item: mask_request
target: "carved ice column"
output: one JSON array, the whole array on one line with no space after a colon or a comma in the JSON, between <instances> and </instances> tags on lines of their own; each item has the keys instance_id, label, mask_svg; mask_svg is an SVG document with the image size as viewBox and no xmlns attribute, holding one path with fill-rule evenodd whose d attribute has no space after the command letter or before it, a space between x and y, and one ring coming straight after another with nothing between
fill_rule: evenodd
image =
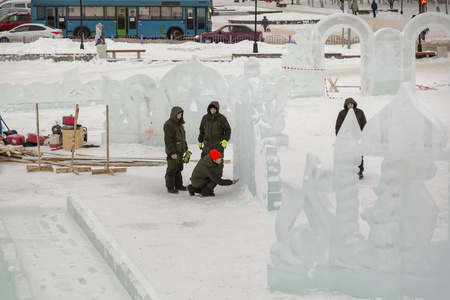
<instances>
[{"instance_id":1,"label":"carved ice column","mask_svg":"<svg viewBox=\"0 0 450 300\"><path fill-rule=\"evenodd\" d=\"M336 225L331 256L332 260L332 264L340 265L345 267L354 263L354 244L358 241L359 229L358 221L359 217L359 207L358 188L359 177L357 174L359 171L358 166L361 162L361 148L359 144L361 137L361 130L357 120L353 109L350 109L339 131L335 144L333 178L334 176L334 188L336 192Z\"/></svg>"}]
</instances>

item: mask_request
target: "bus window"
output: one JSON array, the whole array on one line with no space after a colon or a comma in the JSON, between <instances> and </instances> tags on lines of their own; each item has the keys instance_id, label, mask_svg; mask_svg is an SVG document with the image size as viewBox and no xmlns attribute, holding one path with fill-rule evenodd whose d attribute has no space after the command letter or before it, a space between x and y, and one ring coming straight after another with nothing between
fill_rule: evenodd
<instances>
[{"instance_id":1,"label":"bus window","mask_svg":"<svg viewBox=\"0 0 450 300\"><path fill-rule=\"evenodd\" d=\"M47 18L48 26L56 27L55 26L55 12L53 8L48 8L47 11Z\"/></svg>"},{"instance_id":2,"label":"bus window","mask_svg":"<svg viewBox=\"0 0 450 300\"><path fill-rule=\"evenodd\" d=\"M161 20L161 7L150 7L150 19L153 20Z\"/></svg>"},{"instance_id":3,"label":"bus window","mask_svg":"<svg viewBox=\"0 0 450 300\"><path fill-rule=\"evenodd\" d=\"M80 7L78 6L69 6L68 11L69 16L69 20L80 20Z\"/></svg>"},{"instance_id":4,"label":"bus window","mask_svg":"<svg viewBox=\"0 0 450 300\"><path fill-rule=\"evenodd\" d=\"M104 19L109 20L115 20L115 7L111 6L106 6L108 7L104 7Z\"/></svg>"},{"instance_id":5,"label":"bus window","mask_svg":"<svg viewBox=\"0 0 450 300\"><path fill-rule=\"evenodd\" d=\"M103 7L97 6L99 7L91 6L87 6L85 7L84 8L84 19L91 20L102 19L104 18L103 13Z\"/></svg>"},{"instance_id":6,"label":"bus window","mask_svg":"<svg viewBox=\"0 0 450 300\"><path fill-rule=\"evenodd\" d=\"M37 8L37 13L36 20L45 20L45 8L46 7L40 6L38 7Z\"/></svg>"},{"instance_id":7,"label":"bus window","mask_svg":"<svg viewBox=\"0 0 450 300\"><path fill-rule=\"evenodd\" d=\"M194 29L194 9L187 9L187 29Z\"/></svg>"},{"instance_id":8,"label":"bus window","mask_svg":"<svg viewBox=\"0 0 450 300\"><path fill-rule=\"evenodd\" d=\"M59 17L58 24L60 29L66 29L66 9L64 8L59 8L58 11L58 19Z\"/></svg>"},{"instance_id":9,"label":"bus window","mask_svg":"<svg viewBox=\"0 0 450 300\"><path fill-rule=\"evenodd\" d=\"M136 9L130 9L128 10L129 16L129 29L136 29Z\"/></svg>"},{"instance_id":10,"label":"bus window","mask_svg":"<svg viewBox=\"0 0 450 300\"><path fill-rule=\"evenodd\" d=\"M206 15L205 9L201 9L199 8L197 12L198 14L197 20L198 22L198 27L197 29L201 30L205 29L205 13Z\"/></svg>"},{"instance_id":11,"label":"bus window","mask_svg":"<svg viewBox=\"0 0 450 300\"><path fill-rule=\"evenodd\" d=\"M174 20L182 20L182 16L183 10L182 12L182 7L172 7L172 16Z\"/></svg>"}]
</instances>

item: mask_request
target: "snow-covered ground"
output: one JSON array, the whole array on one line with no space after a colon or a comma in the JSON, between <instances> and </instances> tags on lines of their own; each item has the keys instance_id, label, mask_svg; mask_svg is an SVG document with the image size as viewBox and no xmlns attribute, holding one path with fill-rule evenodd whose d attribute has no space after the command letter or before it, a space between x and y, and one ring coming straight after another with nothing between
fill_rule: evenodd
<instances>
[{"instance_id":1,"label":"snow-covered ground","mask_svg":"<svg viewBox=\"0 0 450 300\"><path fill-rule=\"evenodd\" d=\"M267 288L267 266L270 262L269 251L276 239L274 229L276 212L268 212L238 186L216 188L216 197L209 199L190 197L187 193L167 194L164 184L165 166L128 168L127 172L115 175L61 174L43 172L27 173L24 163L1 162L0 175L3 189L0 195L0 217L26 273L33 296L38 300L75 299L127 299L127 293L67 211L66 201L69 195L77 194L85 201L139 269L152 284L162 299L193 299L198 300L221 299L355 299L348 296L312 291L311 295L302 297L270 292ZM141 63L131 60L112 63L99 60L88 62L54 62L47 60L12 62L0 62L0 83L19 84L60 82L65 73L74 69L83 81L100 79L104 74L121 81L135 74L145 74L157 79L195 54L208 66L225 75L242 74L245 58L231 60L231 53L252 53L252 42L244 42L234 45L188 43L175 45L130 45L108 41L108 48L119 49L140 47L147 50ZM279 150L285 194L292 196L301 187L306 153L318 154L324 164L331 165L333 154L334 124L345 97L352 96L369 120L391 100L392 96L361 96L359 89L348 89L332 96L291 99L288 104L285 134L289 135L290 146ZM450 133L449 73L450 61L444 58L418 60L416 64L416 83L429 89L417 89L415 94L419 102L433 113ZM94 102L80 107L79 123L88 128L88 144L102 145L98 148L84 148L76 151L77 156L105 156L106 146L101 144L105 106ZM439 208L439 221L433 240L444 240L448 238L448 195L449 173L448 164L438 162L438 175L426 184ZM0 113L10 128L24 134L36 131L35 106L10 102L0 94ZM1 44L0 53L81 53L78 43L69 41L40 40L30 44ZM343 85L359 85L360 59L330 59L326 61L327 77L338 78ZM366 157L365 179L360 182L361 209L368 207L376 198L372 189L380 176L380 158ZM111 144L110 157L141 158L164 158L164 148L151 146ZM74 107L52 108L52 97L40 112L41 134L49 134L53 125L65 115L74 114ZM405 17L390 13L380 14L374 26L382 27L396 24ZM279 72L282 59L260 59L262 73ZM259 44L260 53L287 53L286 46ZM357 44L349 50L340 46L326 46L326 52L358 53L360 48ZM273 25L272 30L293 34L294 25ZM302 10L322 14L321 9L288 5L289 11ZM182 172L187 185L195 163L190 162ZM232 164L227 164L223 177L232 178ZM96 52L93 42L86 42L85 52ZM201 154L194 143L190 148L195 159ZM232 160L232 143L226 150L226 156ZM71 155L67 150L57 150L54 155ZM275 7L274 3L258 2L261 7ZM227 17L217 16L217 24L226 23ZM218 1L217 5L236 5L231 1ZM449 38L432 30L430 34L439 38ZM336 10L328 5L324 15ZM404 6L409 16L414 7ZM42 150L49 153L49 148L43 145ZM192 123L200 120L185 120ZM252 2L241 4L251 6Z\"/></svg>"}]
</instances>

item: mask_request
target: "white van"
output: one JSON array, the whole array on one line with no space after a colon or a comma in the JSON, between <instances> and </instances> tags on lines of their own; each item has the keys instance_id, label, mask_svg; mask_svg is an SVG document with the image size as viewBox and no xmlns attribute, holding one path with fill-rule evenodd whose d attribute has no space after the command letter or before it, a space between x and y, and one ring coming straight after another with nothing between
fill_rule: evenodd
<instances>
[{"instance_id":1,"label":"white van","mask_svg":"<svg viewBox=\"0 0 450 300\"><path fill-rule=\"evenodd\" d=\"M6 1L1 4L0 5L0 9L11 8L27 8L31 9L31 0L8 0L10 1Z\"/></svg>"}]
</instances>

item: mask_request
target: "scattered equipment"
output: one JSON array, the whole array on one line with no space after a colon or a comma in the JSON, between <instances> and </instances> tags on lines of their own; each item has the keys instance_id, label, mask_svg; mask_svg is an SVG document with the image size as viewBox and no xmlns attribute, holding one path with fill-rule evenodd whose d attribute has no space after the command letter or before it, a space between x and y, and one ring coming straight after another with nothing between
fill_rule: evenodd
<instances>
[{"instance_id":1,"label":"scattered equipment","mask_svg":"<svg viewBox=\"0 0 450 300\"><path fill-rule=\"evenodd\" d=\"M16 130L10 130L6 123L5 122L1 115L0 116L0 137L3 138L3 139L5 143L9 143L9 141L5 138L8 137L10 135L18 134ZM6 128L7 130L8 131L4 131L3 128Z\"/></svg>"},{"instance_id":2,"label":"scattered equipment","mask_svg":"<svg viewBox=\"0 0 450 300\"><path fill-rule=\"evenodd\" d=\"M71 150L72 152L71 163L70 167L66 168L62 168L56 169L56 173L72 173L72 172L78 175L79 175L79 172L90 172L92 168L88 167L78 167L74 168L74 156L76 147L76 141L78 133L78 132L82 132L77 129L81 126L73 126L73 131L72 129L73 134L70 136L72 137L71 142ZM74 122L73 124L77 124L78 118L79 108L77 103L76 108ZM63 143L63 148L64 146L64 141ZM82 143L81 141L81 145L82 147ZM53 127L52 130L53 132Z\"/></svg>"}]
</instances>

